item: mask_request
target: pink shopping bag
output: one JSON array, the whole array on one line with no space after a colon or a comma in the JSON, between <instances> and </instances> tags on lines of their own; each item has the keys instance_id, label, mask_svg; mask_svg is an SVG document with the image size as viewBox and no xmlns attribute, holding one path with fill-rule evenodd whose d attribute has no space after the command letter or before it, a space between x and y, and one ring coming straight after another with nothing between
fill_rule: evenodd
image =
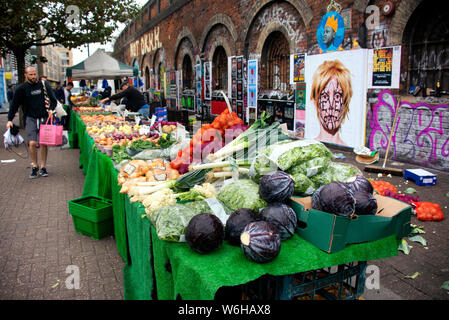
<instances>
[{"instance_id":1,"label":"pink shopping bag","mask_svg":"<svg viewBox=\"0 0 449 320\"><path fill-rule=\"evenodd\" d=\"M63 126L61 125L56 125L52 124L53 122L53 116L49 117L48 118L46 124L41 124L39 130L39 143L44 145L53 146L58 146L62 145L63 139ZM48 124L49 120L51 120L50 124Z\"/></svg>"}]
</instances>

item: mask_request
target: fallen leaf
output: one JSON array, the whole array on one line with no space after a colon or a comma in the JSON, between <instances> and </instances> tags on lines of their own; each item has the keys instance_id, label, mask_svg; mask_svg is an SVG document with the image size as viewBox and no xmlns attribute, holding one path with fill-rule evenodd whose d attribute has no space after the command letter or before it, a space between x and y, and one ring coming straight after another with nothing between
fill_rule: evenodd
<instances>
[{"instance_id":1,"label":"fallen leaf","mask_svg":"<svg viewBox=\"0 0 449 320\"><path fill-rule=\"evenodd\" d=\"M51 287L54 288L55 288L59 286L60 282L59 278L56 283Z\"/></svg>"},{"instance_id":2,"label":"fallen leaf","mask_svg":"<svg viewBox=\"0 0 449 320\"><path fill-rule=\"evenodd\" d=\"M447 195L445 196L449 197L449 192L445 194Z\"/></svg>"},{"instance_id":3,"label":"fallen leaf","mask_svg":"<svg viewBox=\"0 0 449 320\"><path fill-rule=\"evenodd\" d=\"M411 230L411 234L424 234L427 232L421 229L423 228L417 227L416 227Z\"/></svg>"},{"instance_id":4,"label":"fallen leaf","mask_svg":"<svg viewBox=\"0 0 449 320\"><path fill-rule=\"evenodd\" d=\"M405 239L402 239L401 243L398 248L398 250L402 251L402 252L407 255L411 252L410 251L413 247L409 245Z\"/></svg>"},{"instance_id":5,"label":"fallen leaf","mask_svg":"<svg viewBox=\"0 0 449 320\"><path fill-rule=\"evenodd\" d=\"M442 285L441 288L449 291L449 281L445 281Z\"/></svg>"},{"instance_id":6,"label":"fallen leaf","mask_svg":"<svg viewBox=\"0 0 449 320\"><path fill-rule=\"evenodd\" d=\"M404 276L404 278L409 279L414 279L420 275L422 274L419 272L415 272L414 274L409 276L409 275Z\"/></svg>"},{"instance_id":7,"label":"fallen leaf","mask_svg":"<svg viewBox=\"0 0 449 320\"><path fill-rule=\"evenodd\" d=\"M422 243L421 244L424 246L428 245L427 244L426 240L421 236L417 235L414 236L409 238L410 241Z\"/></svg>"},{"instance_id":8,"label":"fallen leaf","mask_svg":"<svg viewBox=\"0 0 449 320\"><path fill-rule=\"evenodd\" d=\"M418 192L413 188L410 187L408 188L403 192L407 194L412 194Z\"/></svg>"}]
</instances>

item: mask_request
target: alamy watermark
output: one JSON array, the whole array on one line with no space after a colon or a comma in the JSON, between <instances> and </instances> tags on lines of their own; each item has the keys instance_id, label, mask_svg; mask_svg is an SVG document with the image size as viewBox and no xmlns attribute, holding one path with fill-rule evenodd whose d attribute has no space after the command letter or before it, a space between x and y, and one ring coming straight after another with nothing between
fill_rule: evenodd
<instances>
[{"instance_id":1,"label":"alamy watermark","mask_svg":"<svg viewBox=\"0 0 449 320\"><path fill-rule=\"evenodd\" d=\"M65 12L67 15L66 24L67 28L68 28L73 31L80 28L80 22L81 24L80 15L80 10L78 6L74 5L68 5L66 8Z\"/></svg>"},{"instance_id":2,"label":"alamy watermark","mask_svg":"<svg viewBox=\"0 0 449 320\"><path fill-rule=\"evenodd\" d=\"M68 265L65 272L70 275L66 278L65 283L67 289L80 289L80 271L78 266L74 265Z\"/></svg>"}]
</instances>

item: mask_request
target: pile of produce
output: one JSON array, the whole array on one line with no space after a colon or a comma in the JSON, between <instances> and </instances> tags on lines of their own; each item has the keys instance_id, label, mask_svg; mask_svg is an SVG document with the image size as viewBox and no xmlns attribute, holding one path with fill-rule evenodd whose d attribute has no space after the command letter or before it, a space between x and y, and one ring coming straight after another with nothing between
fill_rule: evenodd
<instances>
[{"instance_id":1,"label":"pile of produce","mask_svg":"<svg viewBox=\"0 0 449 320\"><path fill-rule=\"evenodd\" d=\"M346 182L332 182L322 186L312 194L312 208L339 216L352 218L357 215L374 215L377 213L378 209L377 201L373 195L374 190L370 182L362 176L358 176L351 178Z\"/></svg>"},{"instance_id":2,"label":"pile of produce","mask_svg":"<svg viewBox=\"0 0 449 320\"><path fill-rule=\"evenodd\" d=\"M230 113L228 109L225 109L212 123L203 125L193 136L188 146L182 150L180 150L176 158L171 163L172 168L179 170L180 173L185 173L188 171L190 164L200 162L210 154L215 152L224 146L225 134L231 132L239 130L242 131L247 129L243 124L243 120L239 118L235 112Z\"/></svg>"},{"instance_id":3,"label":"pile of produce","mask_svg":"<svg viewBox=\"0 0 449 320\"><path fill-rule=\"evenodd\" d=\"M281 170L291 175L294 181L294 189L296 194L305 196L313 194L319 187L334 181L343 182L356 175L362 175L359 169L348 164L332 162L333 156L332 152L322 143L314 140L304 139L302 140L293 140L281 141L270 146L258 154L251 165L250 176L254 181L259 182L264 175L274 171Z\"/></svg>"}]
</instances>

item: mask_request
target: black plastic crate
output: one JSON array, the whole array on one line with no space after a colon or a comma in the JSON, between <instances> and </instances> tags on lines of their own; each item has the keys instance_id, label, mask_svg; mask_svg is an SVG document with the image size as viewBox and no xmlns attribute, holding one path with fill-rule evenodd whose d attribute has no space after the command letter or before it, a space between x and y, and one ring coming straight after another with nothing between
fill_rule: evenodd
<instances>
[{"instance_id":1,"label":"black plastic crate","mask_svg":"<svg viewBox=\"0 0 449 320\"><path fill-rule=\"evenodd\" d=\"M353 300L357 299L363 294L365 285L366 275L366 261L359 261L321 269L299 273L291 275L277 276L265 275L257 279L242 286L243 298L251 300Z\"/></svg>"}]
</instances>

